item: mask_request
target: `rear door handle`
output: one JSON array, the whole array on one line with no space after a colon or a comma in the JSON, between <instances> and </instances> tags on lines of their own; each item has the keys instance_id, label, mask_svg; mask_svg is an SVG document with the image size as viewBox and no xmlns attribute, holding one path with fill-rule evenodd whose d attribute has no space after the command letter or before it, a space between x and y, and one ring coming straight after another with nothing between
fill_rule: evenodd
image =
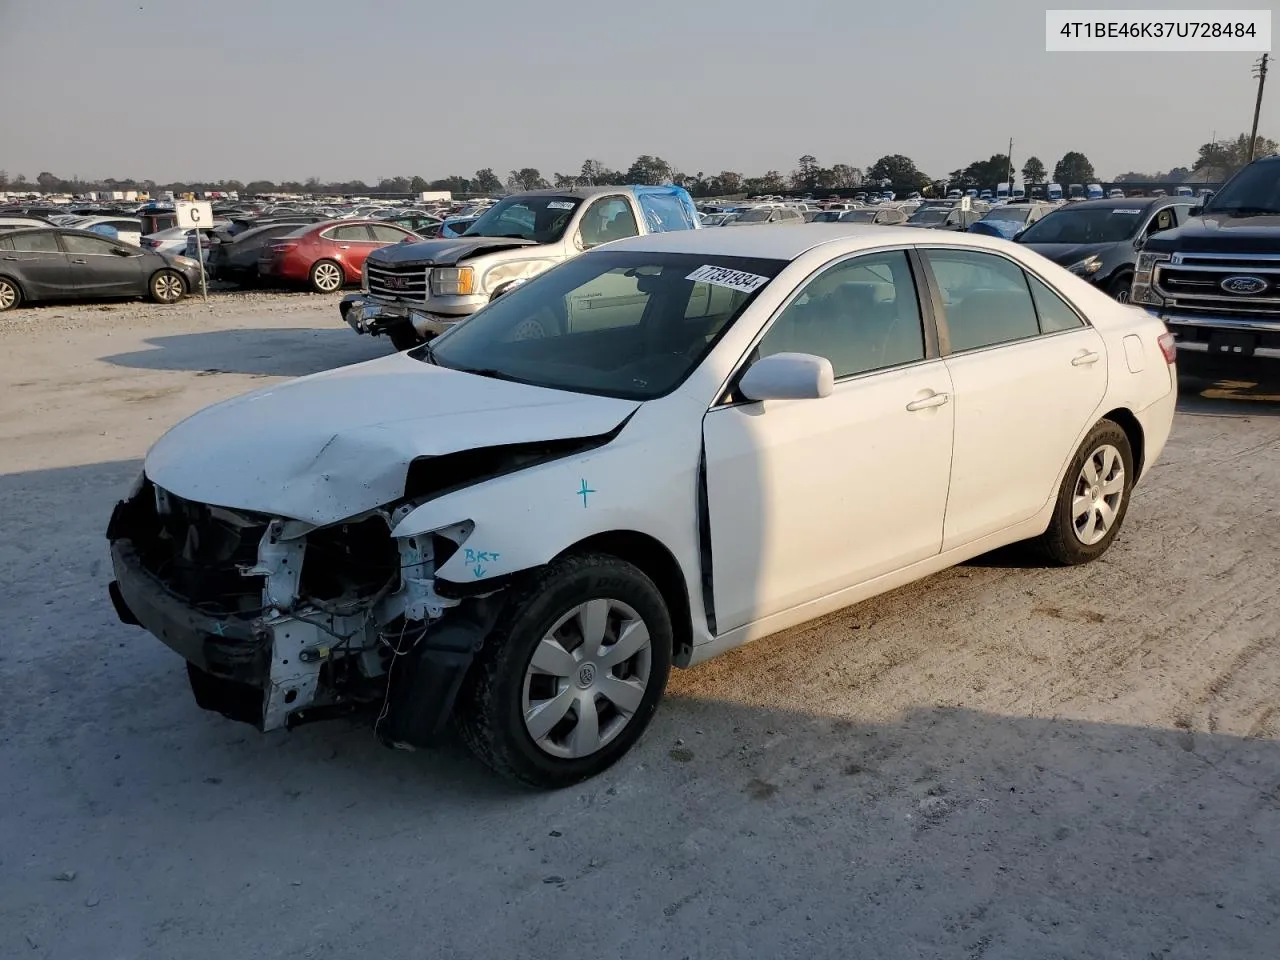
<instances>
[{"instance_id":1,"label":"rear door handle","mask_svg":"<svg viewBox=\"0 0 1280 960\"><path fill-rule=\"evenodd\" d=\"M906 405L906 409L912 412L944 405L949 401L949 394L943 393L934 393L931 396L910 402Z\"/></svg>"},{"instance_id":2,"label":"rear door handle","mask_svg":"<svg viewBox=\"0 0 1280 960\"><path fill-rule=\"evenodd\" d=\"M2 258L5 261L9 261L18 262L20 258L11 256L6 256Z\"/></svg>"},{"instance_id":3,"label":"rear door handle","mask_svg":"<svg viewBox=\"0 0 1280 960\"><path fill-rule=\"evenodd\" d=\"M84 259L74 259L69 262L76 264L85 264L87 261Z\"/></svg>"},{"instance_id":4,"label":"rear door handle","mask_svg":"<svg viewBox=\"0 0 1280 960\"><path fill-rule=\"evenodd\" d=\"M345 250L350 249L349 245L340 245L340 249Z\"/></svg>"},{"instance_id":5,"label":"rear door handle","mask_svg":"<svg viewBox=\"0 0 1280 960\"><path fill-rule=\"evenodd\" d=\"M1097 362L1100 358L1100 354L1095 351L1087 351L1073 358L1071 362L1075 366L1079 366L1088 365Z\"/></svg>"}]
</instances>

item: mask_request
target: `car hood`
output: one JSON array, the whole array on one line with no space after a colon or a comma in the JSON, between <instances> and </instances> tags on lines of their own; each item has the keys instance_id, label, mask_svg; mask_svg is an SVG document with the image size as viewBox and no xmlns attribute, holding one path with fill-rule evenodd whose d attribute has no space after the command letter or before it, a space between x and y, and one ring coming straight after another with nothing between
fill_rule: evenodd
<instances>
[{"instance_id":1,"label":"car hood","mask_svg":"<svg viewBox=\"0 0 1280 960\"><path fill-rule=\"evenodd\" d=\"M325 525L401 499L412 460L493 446L600 436L619 426L640 402L572 393L474 375L436 366L401 353L272 386L214 405L177 424L152 447L145 460L146 476L160 487L187 500Z\"/></svg>"},{"instance_id":2,"label":"car hood","mask_svg":"<svg viewBox=\"0 0 1280 960\"><path fill-rule=\"evenodd\" d=\"M453 265L464 259L476 256L480 254L522 246L538 246L536 241L516 238L460 237L451 239L437 239L411 243L398 243L379 248L370 254L370 260L394 264Z\"/></svg>"},{"instance_id":3,"label":"car hood","mask_svg":"<svg viewBox=\"0 0 1280 960\"><path fill-rule=\"evenodd\" d=\"M1107 243L1080 244L1032 243L1023 244L1028 248L1062 266L1069 266L1088 257L1096 255L1106 261L1114 251L1123 247L1125 243ZM1136 258L1136 253L1130 244L1129 250Z\"/></svg>"},{"instance_id":4,"label":"car hood","mask_svg":"<svg viewBox=\"0 0 1280 960\"><path fill-rule=\"evenodd\" d=\"M1155 234L1149 240L1144 250L1155 252L1168 252L1175 251L1198 252L1280 253L1280 215L1266 215L1238 217L1209 213L1203 216L1192 218L1180 227Z\"/></svg>"}]
</instances>

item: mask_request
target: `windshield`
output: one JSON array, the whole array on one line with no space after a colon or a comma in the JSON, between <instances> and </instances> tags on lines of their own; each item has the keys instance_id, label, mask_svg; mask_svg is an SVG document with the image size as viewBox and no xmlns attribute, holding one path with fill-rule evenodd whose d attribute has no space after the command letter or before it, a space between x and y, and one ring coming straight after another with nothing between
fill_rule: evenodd
<instances>
[{"instance_id":1,"label":"windshield","mask_svg":"<svg viewBox=\"0 0 1280 960\"><path fill-rule=\"evenodd\" d=\"M989 221L1007 221L1025 223L1030 213L1030 208L1004 205L994 208L981 219Z\"/></svg>"},{"instance_id":2,"label":"windshield","mask_svg":"<svg viewBox=\"0 0 1280 960\"><path fill-rule=\"evenodd\" d=\"M1086 209L1066 208L1052 212L1028 228L1018 240L1025 243L1090 244L1119 242L1133 237L1143 219L1144 210L1136 207L1095 207Z\"/></svg>"},{"instance_id":3,"label":"windshield","mask_svg":"<svg viewBox=\"0 0 1280 960\"><path fill-rule=\"evenodd\" d=\"M1228 182L1205 205L1205 213L1218 213L1251 215L1280 214L1280 163L1269 161L1247 166Z\"/></svg>"},{"instance_id":4,"label":"windshield","mask_svg":"<svg viewBox=\"0 0 1280 960\"><path fill-rule=\"evenodd\" d=\"M538 195L509 197L488 208L463 234L469 237L509 237L535 241L539 243L553 243L562 238L577 208L582 202L581 198Z\"/></svg>"},{"instance_id":5,"label":"windshield","mask_svg":"<svg viewBox=\"0 0 1280 960\"><path fill-rule=\"evenodd\" d=\"M913 223L942 223L946 222L951 212L950 208L922 208L910 217L908 222Z\"/></svg>"},{"instance_id":6,"label":"windshield","mask_svg":"<svg viewBox=\"0 0 1280 960\"><path fill-rule=\"evenodd\" d=\"M744 223L757 222L767 222L774 211L770 209L753 209L743 212L739 218L739 221Z\"/></svg>"},{"instance_id":7,"label":"windshield","mask_svg":"<svg viewBox=\"0 0 1280 960\"><path fill-rule=\"evenodd\" d=\"M874 222L876 215L876 211L872 210L866 211L849 211L840 216L840 222L869 223Z\"/></svg>"},{"instance_id":8,"label":"windshield","mask_svg":"<svg viewBox=\"0 0 1280 960\"><path fill-rule=\"evenodd\" d=\"M576 257L510 291L412 355L425 362L484 375L557 389L622 398L646 400L665 395L685 380L754 297L788 262L780 260L636 251L599 251Z\"/></svg>"}]
</instances>

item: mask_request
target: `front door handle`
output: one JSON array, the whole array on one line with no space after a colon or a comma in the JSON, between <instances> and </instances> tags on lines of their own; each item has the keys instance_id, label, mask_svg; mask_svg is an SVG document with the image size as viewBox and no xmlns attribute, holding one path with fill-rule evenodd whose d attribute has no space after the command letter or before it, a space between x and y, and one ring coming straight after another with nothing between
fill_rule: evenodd
<instances>
[{"instance_id":1,"label":"front door handle","mask_svg":"<svg viewBox=\"0 0 1280 960\"><path fill-rule=\"evenodd\" d=\"M1087 351L1079 355L1072 359L1072 365L1076 366L1080 366L1092 364L1096 362L1100 359L1100 354L1095 351Z\"/></svg>"},{"instance_id":2,"label":"front door handle","mask_svg":"<svg viewBox=\"0 0 1280 960\"><path fill-rule=\"evenodd\" d=\"M11 256L6 256L2 258L5 261L9 261L18 262L20 258Z\"/></svg>"},{"instance_id":3,"label":"front door handle","mask_svg":"<svg viewBox=\"0 0 1280 960\"><path fill-rule=\"evenodd\" d=\"M87 261L84 259L74 259L70 261L73 264L85 264Z\"/></svg>"},{"instance_id":4,"label":"front door handle","mask_svg":"<svg viewBox=\"0 0 1280 960\"><path fill-rule=\"evenodd\" d=\"M912 412L944 405L949 401L949 394L943 393L934 393L931 396L913 401L906 405L906 409Z\"/></svg>"},{"instance_id":5,"label":"front door handle","mask_svg":"<svg viewBox=\"0 0 1280 960\"><path fill-rule=\"evenodd\" d=\"M340 245L339 249L345 250L350 249L349 245Z\"/></svg>"}]
</instances>

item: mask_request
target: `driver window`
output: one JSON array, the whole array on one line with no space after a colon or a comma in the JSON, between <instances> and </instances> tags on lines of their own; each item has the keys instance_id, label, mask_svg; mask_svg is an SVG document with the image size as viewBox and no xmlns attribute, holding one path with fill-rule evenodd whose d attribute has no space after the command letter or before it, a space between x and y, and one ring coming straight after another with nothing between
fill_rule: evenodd
<instances>
[{"instance_id":1,"label":"driver window","mask_svg":"<svg viewBox=\"0 0 1280 960\"><path fill-rule=\"evenodd\" d=\"M588 208L580 222L579 233L584 250L615 240L636 236L638 232L637 224L629 203L625 198L615 196L598 200Z\"/></svg>"},{"instance_id":2,"label":"driver window","mask_svg":"<svg viewBox=\"0 0 1280 960\"><path fill-rule=\"evenodd\" d=\"M1172 207L1168 207L1159 211L1152 220L1149 225L1147 231L1148 235L1170 229L1174 226L1174 212Z\"/></svg>"},{"instance_id":3,"label":"driver window","mask_svg":"<svg viewBox=\"0 0 1280 960\"><path fill-rule=\"evenodd\" d=\"M838 379L925 359L925 349L918 298L906 253L900 250L851 258L829 268L817 277L780 313L757 348L756 358L790 351L827 357Z\"/></svg>"}]
</instances>

